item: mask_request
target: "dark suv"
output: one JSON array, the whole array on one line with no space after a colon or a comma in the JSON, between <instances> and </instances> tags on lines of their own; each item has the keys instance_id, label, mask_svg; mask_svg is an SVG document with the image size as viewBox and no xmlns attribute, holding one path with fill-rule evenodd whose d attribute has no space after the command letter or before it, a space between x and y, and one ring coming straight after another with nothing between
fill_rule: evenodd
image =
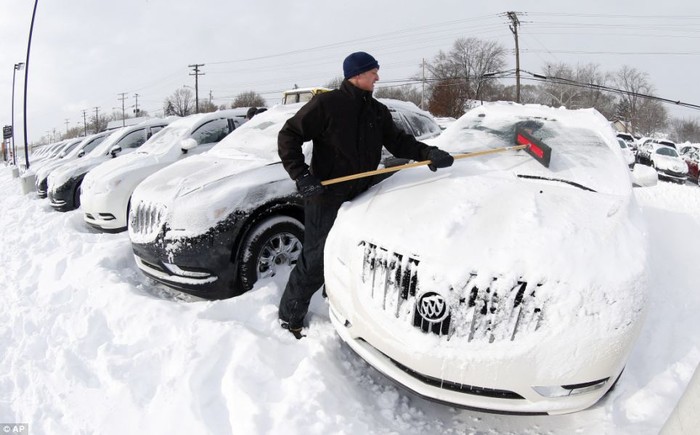
<instances>
[{"instance_id":1,"label":"dark suv","mask_svg":"<svg viewBox=\"0 0 700 435\"><path fill-rule=\"evenodd\" d=\"M300 253L303 240L303 205L294 184L282 166L277 151L277 135L282 126L304 103L277 106L255 117L229 135L207 153L180 161L155 173L144 180L133 192L128 228L137 265L146 275L167 286L202 298L217 299L232 297L251 289L257 280L275 275L280 267L294 265ZM380 100L389 107L402 129L411 128L410 133L421 132L419 140L437 136L441 130L430 114L409 103ZM303 148L308 157L311 144L306 143Z\"/></svg>"}]
</instances>

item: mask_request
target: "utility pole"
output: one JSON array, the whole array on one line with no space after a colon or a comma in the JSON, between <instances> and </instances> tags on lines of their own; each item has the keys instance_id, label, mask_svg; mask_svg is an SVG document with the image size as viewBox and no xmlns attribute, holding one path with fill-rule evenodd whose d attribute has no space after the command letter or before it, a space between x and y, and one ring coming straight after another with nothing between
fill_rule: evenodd
<instances>
[{"instance_id":1,"label":"utility pole","mask_svg":"<svg viewBox=\"0 0 700 435\"><path fill-rule=\"evenodd\" d=\"M95 111L95 133L98 133L99 131L99 107L94 107Z\"/></svg>"},{"instance_id":2,"label":"utility pole","mask_svg":"<svg viewBox=\"0 0 700 435\"><path fill-rule=\"evenodd\" d=\"M137 94L134 94L135 100L135 104L134 113L135 117L138 117L139 115L138 100L139 94L135 93Z\"/></svg>"},{"instance_id":3,"label":"utility pole","mask_svg":"<svg viewBox=\"0 0 700 435\"><path fill-rule=\"evenodd\" d=\"M119 93L118 95L122 96L118 99L120 99L122 103L122 122L123 128L125 125L125 105L126 93Z\"/></svg>"},{"instance_id":4,"label":"utility pole","mask_svg":"<svg viewBox=\"0 0 700 435\"><path fill-rule=\"evenodd\" d=\"M206 75L198 70L198 69L206 64L191 64L193 65L188 65L188 67L193 68L194 73L190 73L189 75L191 76L195 76L195 109L196 113L199 113L199 109L198 100L199 102L198 93L198 77L201 75Z\"/></svg>"},{"instance_id":5,"label":"utility pole","mask_svg":"<svg viewBox=\"0 0 700 435\"><path fill-rule=\"evenodd\" d=\"M69 119L65 119L66 130L66 134L68 134L69 130Z\"/></svg>"},{"instance_id":6,"label":"utility pole","mask_svg":"<svg viewBox=\"0 0 700 435\"><path fill-rule=\"evenodd\" d=\"M520 25L520 23L516 12L508 11L507 15L511 22L511 26L510 24L509 27L514 36L515 44L516 66L516 102L520 103L520 70L519 51L518 28Z\"/></svg>"},{"instance_id":7,"label":"utility pole","mask_svg":"<svg viewBox=\"0 0 700 435\"><path fill-rule=\"evenodd\" d=\"M421 104L421 109L425 111L425 103L424 105L425 96L424 98L425 92L425 60L423 57L422 62L422 83Z\"/></svg>"},{"instance_id":8,"label":"utility pole","mask_svg":"<svg viewBox=\"0 0 700 435\"><path fill-rule=\"evenodd\" d=\"M86 137L87 135L87 127L86 114L86 110L84 110L82 111L84 123L84 133Z\"/></svg>"}]
</instances>

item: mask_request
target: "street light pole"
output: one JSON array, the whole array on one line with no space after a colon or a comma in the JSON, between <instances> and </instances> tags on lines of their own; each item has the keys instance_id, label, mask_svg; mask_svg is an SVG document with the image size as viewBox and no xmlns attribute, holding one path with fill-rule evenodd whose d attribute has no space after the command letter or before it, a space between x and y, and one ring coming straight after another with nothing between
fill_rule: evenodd
<instances>
[{"instance_id":1,"label":"street light pole","mask_svg":"<svg viewBox=\"0 0 700 435\"><path fill-rule=\"evenodd\" d=\"M25 64L24 98L24 135L25 157L26 166L25 170L28 170L30 166L29 164L28 151L27 126L27 87L28 81L29 63L31 42L38 0L35 0L29 34L27 52Z\"/></svg>"},{"instance_id":2,"label":"street light pole","mask_svg":"<svg viewBox=\"0 0 700 435\"><path fill-rule=\"evenodd\" d=\"M13 165L16 166L16 147L14 135L15 128L14 119L14 104L15 98L14 99L15 88L15 78L16 72L24 67L24 63L22 62L14 64L13 76L12 93L12 111L11 115L12 133L12 145Z\"/></svg>"}]
</instances>

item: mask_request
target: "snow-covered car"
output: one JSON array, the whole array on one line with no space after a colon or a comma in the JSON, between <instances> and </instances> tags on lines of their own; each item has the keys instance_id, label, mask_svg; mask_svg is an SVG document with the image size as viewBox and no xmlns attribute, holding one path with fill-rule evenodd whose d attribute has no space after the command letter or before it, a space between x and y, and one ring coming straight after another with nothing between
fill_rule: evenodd
<instances>
[{"instance_id":1,"label":"snow-covered car","mask_svg":"<svg viewBox=\"0 0 700 435\"><path fill-rule=\"evenodd\" d=\"M80 207L80 190L82 182L87 172L98 165L118 155L131 152L143 144L153 135L165 127L175 119L169 118L166 119L151 119L136 125L121 128L111 133L107 138L88 154L80 159L69 162L52 171L48 176L47 185L47 195L51 206L57 211L68 211Z\"/></svg>"},{"instance_id":2,"label":"snow-covered car","mask_svg":"<svg viewBox=\"0 0 700 435\"><path fill-rule=\"evenodd\" d=\"M651 165L651 157L656 146L661 145L667 146L677 150L676 144L672 141L664 139L647 138L643 138L642 144L638 146L636 154L636 161L643 164L647 165Z\"/></svg>"},{"instance_id":3,"label":"snow-covered car","mask_svg":"<svg viewBox=\"0 0 700 435\"><path fill-rule=\"evenodd\" d=\"M679 155L675 148L665 145L654 143L651 148L650 159L651 165L658 173L659 179L676 182L680 184L684 184L688 176L688 167L685 161Z\"/></svg>"},{"instance_id":4,"label":"snow-covered car","mask_svg":"<svg viewBox=\"0 0 700 435\"><path fill-rule=\"evenodd\" d=\"M83 181L80 201L86 223L100 230L111 232L126 231L128 214L131 196L136 186L148 176L177 161L207 151L239 126L245 122L247 108L225 110L203 114L197 114L175 121L152 137L134 152L120 156L102 163L88 172Z\"/></svg>"},{"instance_id":5,"label":"snow-covered car","mask_svg":"<svg viewBox=\"0 0 700 435\"><path fill-rule=\"evenodd\" d=\"M635 153L637 149L637 142L633 135L623 132L619 132L615 135L620 139L624 140L633 153Z\"/></svg>"},{"instance_id":6,"label":"snow-covered car","mask_svg":"<svg viewBox=\"0 0 700 435\"><path fill-rule=\"evenodd\" d=\"M38 198L46 198L48 187L48 176L52 171L66 163L82 157L90 152L105 139L112 131L106 131L91 135L85 138L71 151L62 159L54 161L43 166L36 171L35 185Z\"/></svg>"},{"instance_id":7,"label":"snow-covered car","mask_svg":"<svg viewBox=\"0 0 700 435\"><path fill-rule=\"evenodd\" d=\"M37 171L46 166L58 162L60 163L65 161L64 159L84 138L72 138L67 140L63 141L62 145L55 150L55 152L50 155L43 158L32 161L29 169L26 169L21 176L25 183L33 183L36 178Z\"/></svg>"},{"instance_id":8,"label":"snow-covered car","mask_svg":"<svg viewBox=\"0 0 700 435\"><path fill-rule=\"evenodd\" d=\"M274 276L279 268L294 265L301 250L303 235L303 203L280 161L277 148L277 136L283 125L304 103L276 106L254 117L232 133L208 152L173 164L146 178L133 192L128 228L137 265L146 275L171 288L203 298L218 299L236 296L252 288L259 279ZM423 131L419 140L433 137L441 131L434 120L430 126L431 115L412 104L393 100L380 99L390 110L395 119L406 119L412 131ZM310 159L310 142L304 145L306 158ZM417 118L422 125L412 125Z\"/></svg>"},{"instance_id":9,"label":"snow-covered car","mask_svg":"<svg viewBox=\"0 0 700 435\"><path fill-rule=\"evenodd\" d=\"M617 140L621 149L626 162L629 168L633 167L635 163L635 154L628 145L626 141L619 137L618 136Z\"/></svg>"},{"instance_id":10,"label":"snow-covered car","mask_svg":"<svg viewBox=\"0 0 700 435\"><path fill-rule=\"evenodd\" d=\"M686 163L688 170L688 179L692 181L700 184L700 147L691 146L681 147L681 157Z\"/></svg>"},{"instance_id":11,"label":"snow-covered car","mask_svg":"<svg viewBox=\"0 0 700 435\"><path fill-rule=\"evenodd\" d=\"M642 325L646 306L647 244L643 217L632 193L631 172L621 163L620 148L606 119L593 109L571 111L540 106L498 103L472 109L430 143L455 154L513 146L516 127L529 130L532 136L552 148L551 163L547 169L523 151L502 151L486 156L457 160L452 167L435 173L405 169L342 207L325 246L325 289L329 299L331 320L341 339L378 371L425 398L459 406L508 413L568 413L592 406L614 385L624 368Z\"/></svg>"}]
</instances>

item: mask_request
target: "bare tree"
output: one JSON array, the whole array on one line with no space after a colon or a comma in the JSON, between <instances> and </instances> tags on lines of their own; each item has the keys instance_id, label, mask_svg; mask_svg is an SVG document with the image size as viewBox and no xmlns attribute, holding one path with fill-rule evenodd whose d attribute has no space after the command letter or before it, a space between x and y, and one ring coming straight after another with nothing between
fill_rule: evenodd
<instances>
[{"instance_id":1,"label":"bare tree","mask_svg":"<svg viewBox=\"0 0 700 435\"><path fill-rule=\"evenodd\" d=\"M167 116L173 116L172 115L184 117L194 113L195 109L194 98L190 89L186 88L179 88L174 91L174 93L165 99L164 104L164 115Z\"/></svg>"},{"instance_id":2,"label":"bare tree","mask_svg":"<svg viewBox=\"0 0 700 435\"><path fill-rule=\"evenodd\" d=\"M611 79L609 74L600 71L600 66L596 64L577 65L573 67L564 63L546 64L548 80L539 86L540 95L539 102L556 107L564 106L570 109L588 108L593 107L607 117L613 116L616 110L614 97L607 92L602 90Z\"/></svg>"},{"instance_id":3,"label":"bare tree","mask_svg":"<svg viewBox=\"0 0 700 435\"><path fill-rule=\"evenodd\" d=\"M628 66L624 66L614 75L614 80L617 87L625 92L620 95L621 105L626 111L620 114L627 117L625 121L629 122L631 129L634 134L643 130L639 128L641 107L645 98L639 95L651 95L654 90L652 85L649 82L646 73L641 72L634 68Z\"/></svg>"},{"instance_id":4,"label":"bare tree","mask_svg":"<svg viewBox=\"0 0 700 435\"><path fill-rule=\"evenodd\" d=\"M636 131L637 131L646 136L652 136L656 133L662 132L666 129L668 121L668 116L667 111L663 105L658 101L650 99L643 99L637 103L637 110L634 117L636 124Z\"/></svg>"},{"instance_id":5,"label":"bare tree","mask_svg":"<svg viewBox=\"0 0 700 435\"><path fill-rule=\"evenodd\" d=\"M670 122L671 138L680 143L685 142L700 143L700 125L697 119L674 119Z\"/></svg>"},{"instance_id":6,"label":"bare tree","mask_svg":"<svg viewBox=\"0 0 700 435\"><path fill-rule=\"evenodd\" d=\"M209 100L207 99L200 99L199 102L199 113L207 113L216 111L219 108Z\"/></svg>"},{"instance_id":7,"label":"bare tree","mask_svg":"<svg viewBox=\"0 0 700 435\"><path fill-rule=\"evenodd\" d=\"M421 92L411 85L402 85L404 86L386 87L378 88L374 93L374 98L385 98L398 100L411 102L419 106L421 102Z\"/></svg>"},{"instance_id":8,"label":"bare tree","mask_svg":"<svg viewBox=\"0 0 700 435\"><path fill-rule=\"evenodd\" d=\"M468 100L491 100L493 95L497 90L493 80L488 74L501 70L505 64L505 48L496 42L481 40L477 38L461 38L456 40L451 51L447 53L440 51L433 61L426 64L430 77L435 83L430 87L431 99L437 96L442 99L447 98L453 98L452 102L445 101L433 103L428 103L432 106L444 106L453 114L445 116L460 116L467 107ZM454 105L455 109L449 109L446 105Z\"/></svg>"},{"instance_id":9,"label":"bare tree","mask_svg":"<svg viewBox=\"0 0 700 435\"><path fill-rule=\"evenodd\" d=\"M249 91L241 93L236 96L231 104L231 108L246 107L262 107L266 106L266 102L264 98L259 94L253 91Z\"/></svg>"},{"instance_id":10,"label":"bare tree","mask_svg":"<svg viewBox=\"0 0 700 435\"><path fill-rule=\"evenodd\" d=\"M343 76L337 76L325 84L323 86L329 89L339 89L341 84L344 80Z\"/></svg>"}]
</instances>

